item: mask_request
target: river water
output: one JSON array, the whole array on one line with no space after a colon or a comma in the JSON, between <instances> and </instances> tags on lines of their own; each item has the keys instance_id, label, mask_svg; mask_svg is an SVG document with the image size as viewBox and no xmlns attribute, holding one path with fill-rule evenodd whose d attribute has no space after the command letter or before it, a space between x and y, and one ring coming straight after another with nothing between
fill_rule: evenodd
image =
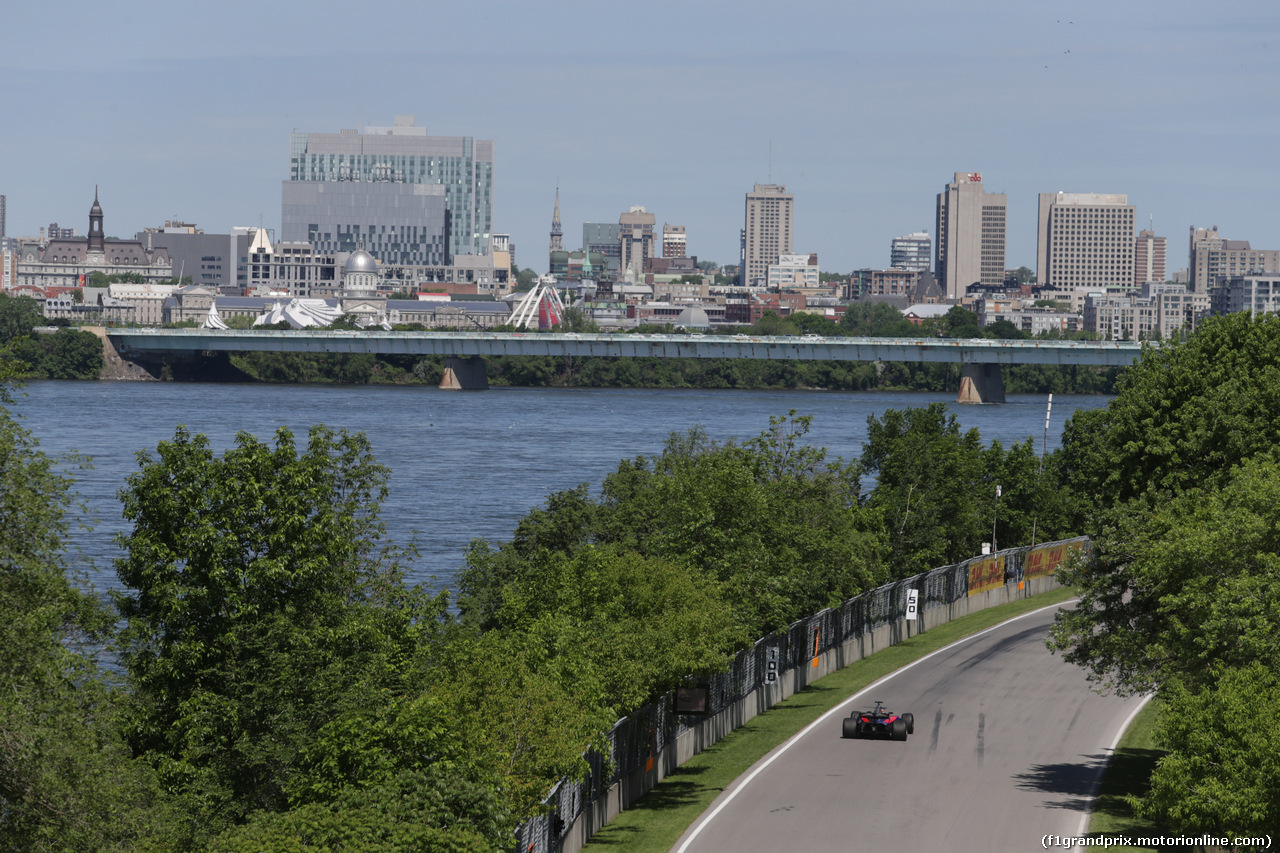
<instances>
[{"instance_id":1,"label":"river water","mask_svg":"<svg viewBox=\"0 0 1280 853\"><path fill-rule=\"evenodd\" d=\"M869 416L945 401L964 429L977 428L985 443L1033 440L1038 450L1045 442L1046 396L1014 395L1000 405L960 406L951 394L782 391L559 389L494 388L484 392L441 391L431 387L341 386L287 386L153 382L30 382L12 408L48 455L76 452L89 458L91 469L67 468L90 512L73 538L76 547L71 560L99 590L119 587L111 561L119 554L112 537L125 529L116 493L137 467L136 454L172 437L177 424L207 435L216 453L230 447L241 429L268 443L279 426L289 427L302 447L309 427L317 423L368 433L377 460L391 469L390 494L382 512L392 541L403 544L415 537L419 552L409 577L434 589L449 587L472 538L509 539L519 519L553 492L587 483L595 490L621 459L659 454L668 435L700 424L714 440L751 439L767 427L770 416L794 411L814 417L808 441L848 460L861 454ZM1046 440L1049 452L1057 447L1065 421L1077 410L1105 407L1107 396L1055 396Z\"/></svg>"}]
</instances>

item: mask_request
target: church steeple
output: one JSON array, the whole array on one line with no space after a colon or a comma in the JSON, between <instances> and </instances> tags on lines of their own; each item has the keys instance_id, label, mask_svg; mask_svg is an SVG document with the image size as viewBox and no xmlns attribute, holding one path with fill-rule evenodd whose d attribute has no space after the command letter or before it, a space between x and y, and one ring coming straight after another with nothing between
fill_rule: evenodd
<instances>
[{"instance_id":1,"label":"church steeple","mask_svg":"<svg viewBox=\"0 0 1280 853\"><path fill-rule=\"evenodd\" d=\"M87 250L90 253L103 253L105 249L103 227L103 212L98 199L98 189L95 184L95 198L89 213L89 226Z\"/></svg>"},{"instance_id":2,"label":"church steeple","mask_svg":"<svg viewBox=\"0 0 1280 853\"><path fill-rule=\"evenodd\" d=\"M550 252L563 251L562 236L562 231L559 204L558 187L557 185L552 225L550 236Z\"/></svg>"}]
</instances>

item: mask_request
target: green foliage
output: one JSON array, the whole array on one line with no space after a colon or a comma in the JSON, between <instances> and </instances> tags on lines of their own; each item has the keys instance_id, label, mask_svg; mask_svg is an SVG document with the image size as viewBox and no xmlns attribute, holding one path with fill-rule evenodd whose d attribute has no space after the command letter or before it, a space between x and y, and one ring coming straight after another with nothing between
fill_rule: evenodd
<instances>
[{"instance_id":1,"label":"green foliage","mask_svg":"<svg viewBox=\"0 0 1280 853\"><path fill-rule=\"evenodd\" d=\"M15 339L29 336L34 327L45 324L39 304L35 299L25 296L13 297L0 293L0 345L6 344Z\"/></svg>"},{"instance_id":2,"label":"green foliage","mask_svg":"<svg viewBox=\"0 0 1280 853\"><path fill-rule=\"evenodd\" d=\"M882 337L919 337L921 333L920 329L908 320L892 305L882 302L855 302L848 306L840 324L846 333L857 336Z\"/></svg>"},{"instance_id":3,"label":"green foliage","mask_svg":"<svg viewBox=\"0 0 1280 853\"><path fill-rule=\"evenodd\" d=\"M963 434L954 415L947 415L945 404L935 403L926 408L886 411L881 418L868 417L868 437L861 460L867 472L877 474L877 484L870 497L870 505L883 513L890 540L891 565L904 574L911 574L962 560L979 552L986 521L993 519L995 482L990 482L983 467L981 439L974 428Z\"/></svg>"},{"instance_id":4,"label":"green foliage","mask_svg":"<svg viewBox=\"0 0 1280 853\"><path fill-rule=\"evenodd\" d=\"M146 283L146 279L141 273L131 272L108 274L96 270L89 273L87 280L87 286L97 288L106 287L113 283ZM184 277L182 283L187 284L191 283L190 277ZM169 283L179 284L175 276Z\"/></svg>"},{"instance_id":5,"label":"green foliage","mask_svg":"<svg viewBox=\"0 0 1280 853\"><path fill-rule=\"evenodd\" d=\"M1270 666L1260 661L1225 671L1213 687L1189 688L1176 681L1168 687L1157 730L1157 742L1169 750L1152 775L1150 791L1143 797L1132 799L1137 814L1189 834L1207 833L1220 836L1255 837L1273 833L1280 824L1280 678L1271 659Z\"/></svg>"},{"instance_id":6,"label":"green foliage","mask_svg":"<svg viewBox=\"0 0 1280 853\"><path fill-rule=\"evenodd\" d=\"M125 620L121 656L136 697L130 733L134 747L158 767L167 785L189 795L208 828L236 820L255 809L283 810L292 798L305 798L315 763L313 739L345 716L368 714L369 703L396 685L401 664L413 655L420 620L438 617L443 601L428 602L403 588L394 556L384 549L378 511L386 489L386 470L373 460L365 437L315 427L300 454L288 430L280 429L273 449L242 433L222 458L215 458L205 437L179 427L173 440L159 444L155 458L144 452L120 497L133 530L117 538L126 555L117 561L118 575L131 594L117 596L117 607ZM406 749L402 762L427 762L432 756Z\"/></svg>"},{"instance_id":7,"label":"green foliage","mask_svg":"<svg viewBox=\"0 0 1280 853\"><path fill-rule=\"evenodd\" d=\"M515 273L515 277L518 290L523 291L531 290L537 282L538 275L532 268L524 268ZM516 269L513 264L513 271Z\"/></svg>"},{"instance_id":8,"label":"green foliage","mask_svg":"<svg viewBox=\"0 0 1280 853\"><path fill-rule=\"evenodd\" d=\"M65 328L53 334L40 334L18 341L15 352L18 358L27 364L27 376L33 378L58 379L98 379L105 362L102 340L93 333Z\"/></svg>"},{"instance_id":9,"label":"green foliage","mask_svg":"<svg viewBox=\"0 0 1280 853\"><path fill-rule=\"evenodd\" d=\"M1273 830L1280 818L1280 765L1276 761L1280 711L1280 481L1276 412L1280 397L1280 319L1239 314L1208 319L1193 335L1145 351L1142 360L1122 377L1117 396L1106 411L1078 412L1068 423L1054 466L1071 502L1070 515L1095 530L1093 559L1060 571L1060 579L1078 589L1080 607L1058 614L1048 645L1085 669L1093 682L1122 693L1157 691L1166 699L1158 739L1169 751L1154 773L1150 793L1134 801L1140 814L1178 831L1253 834Z\"/></svg>"},{"instance_id":10,"label":"green foliage","mask_svg":"<svg viewBox=\"0 0 1280 853\"><path fill-rule=\"evenodd\" d=\"M1068 462L1069 486L1088 495L1091 514L1121 507L1136 499L1152 505L1188 489L1221 486L1229 477L1233 464L1280 444L1280 423L1273 414L1280 408L1280 318L1269 314L1253 320L1245 313L1207 319L1192 337L1145 351L1139 362L1122 375L1116 398L1105 412L1086 414L1087 424L1065 431L1062 451Z\"/></svg>"},{"instance_id":11,"label":"green foliage","mask_svg":"<svg viewBox=\"0 0 1280 853\"><path fill-rule=\"evenodd\" d=\"M942 333L944 337L962 339L980 338L984 336L976 314L972 311L960 305L955 305L949 309L942 319Z\"/></svg>"},{"instance_id":12,"label":"green foliage","mask_svg":"<svg viewBox=\"0 0 1280 853\"><path fill-rule=\"evenodd\" d=\"M234 353L230 360L232 365L254 380L271 383L313 383L366 384L373 379L379 360L375 355L365 353L343 354L337 353L325 354L275 352Z\"/></svg>"},{"instance_id":13,"label":"green foliage","mask_svg":"<svg viewBox=\"0 0 1280 853\"><path fill-rule=\"evenodd\" d=\"M1031 336L1024 332L1007 319L1000 319L987 325L982 331L984 337L1007 340L1027 339Z\"/></svg>"},{"instance_id":14,"label":"green foliage","mask_svg":"<svg viewBox=\"0 0 1280 853\"><path fill-rule=\"evenodd\" d=\"M432 767L398 774L375 786L346 788L332 801L306 804L282 813L260 812L244 826L231 829L208 845L208 853L343 853L354 850L370 853L409 853L413 851L439 851L443 853L488 853L511 848L510 822L504 819L503 805L488 780L478 780L464 769Z\"/></svg>"},{"instance_id":15,"label":"green foliage","mask_svg":"<svg viewBox=\"0 0 1280 853\"><path fill-rule=\"evenodd\" d=\"M120 733L119 695L110 689L92 656L112 626L108 611L70 578L62 555L68 533L65 515L71 499L71 480L56 471L54 460L40 452L34 439L0 408L0 649L0 808L0 851L36 851L140 849L172 820L149 767L133 759Z\"/></svg>"},{"instance_id":16,"label":"green foliage","mask_svg":"<svg viewBox=\"0 0 1280 853\"><path fill-rule=\"evenodd\" d=\"M571 306L564 309L563 321L559 326L558 331L569 332L594 333L599 332L599 328L595 321L590 317L579 307Z\"/></svg>"},{"instance_id":17,"label":"green foliage","mask_svg":"<svg viewBox=\"0 0 1280 853\"><path fill-rule=\"evenodd\" d=\"M495 551L482 543L472 548L458 603L464 618L484 627L499 624L500 592L507 584L544 570L528 567L544 551L572 556L590 544L608 544L666 564L685 565L716 586L734 609L736 628L756 637L880 583L885 578L879 557L884 545L878 515L859 507L859 466L826 459L823 451L802 444L810 419L792 414L771 420L770 428L747 444L711 442L701 429L671 436L661 456L624 461L604 482L599 502L591 502L584 488L553 496L546 509L529 515L517 530L515 539Z\"/></svg>"},{"instance_id":18,"label":"green foliage","mask_svg":"<svg viewBox=\"0 0 1280 853\"><path fill-rule=\"evenodd\" d=\"M1152 508L1135 507L1096 537L1094 560L1060 575L1080 591L1081 607L1059 614L1050 645L1068 660L1086 667L1092 680L1122 692L1147 692L1175 679L1198 688L1212 683L1217 667L1243 667L1256 660L1280 661L1280 536L1276 507L1280 505L1280 466L1270 457L1244 461L1223 489L1188 490Z\"/></svg>"}]
</instances>

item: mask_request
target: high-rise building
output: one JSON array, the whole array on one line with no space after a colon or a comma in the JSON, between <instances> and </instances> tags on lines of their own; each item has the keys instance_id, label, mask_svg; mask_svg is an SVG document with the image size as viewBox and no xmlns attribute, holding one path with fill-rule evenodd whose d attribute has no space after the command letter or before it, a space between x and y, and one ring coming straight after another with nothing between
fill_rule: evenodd
<instances>
[{"instance_id":1,"label":"high-rise building","mask_svg":"<svg viewBox=\"0 0 1280 853\"><path fill-rule=\"evenodd\" d=\"M434 184L299 181L285 181L282 190L281 243L310 243L319 254L352 253L362 248L383 263L402 265L449 265L455 256L450 252L451 222L446 187ZM488 254L490 239L486 237L486 251L465 254Z\"/></svg>"},{"instance_id":2,"label":"high-rise building","mask_svg":"<svg viewBox=\"0 0 1280 853\"><path fill-rule=\"evenodd\" d=\"M1060 290L1130 288L1134 286L1135 206L1128 204L1126 194L1060 193L1039 194L1037 256L1037 280L1040 285Z\"/></svg>"},{"instance_id":3,"label":"high-rise building","mask_svg":"<svg viewBox=\"0 0 1280 853\"><path fill-rule=\"evenodd\" d=\"M794 196L787 193L784 185L755 184L752 192L746 194L744 225L742 236L742 255L739 275L742 285L750 287L764 287L767 281L769 266L778 263L781 254L793 254L793 230Z\"/></svg>"},{"instance_id":4,"label":"high-rise building","mask_svg":"<svg viewBox=\"0 0 1280 853\"><path fill-rule=\"evenodd\" d=\"M1134 284L1139 285L1150 282L1166 282L1166 238L1156 236L1152 230L1141 230L1135 242L1135 263Z\"/></svg>"},{"instance_id":5,"label":"high-rise building","mask_svg":"<svg viewBox=\"0 0 1280 853\"><path fill-rule=\"evenodd\" d=\"M6 239L6 196L0 193L0 247L3 247Z\"/></svg>"},{"instance_id":6,"label":"high-rise building","mask_svg":"<svg viewBox=\"0 0 1280 853\"><path fill-rule=\"evenodd\" d=\"M664 223L662 237L662 253L664 258L683 258L688 257L686 227L682 226L670 225Z\"/></svg>"},{"instance_id":7,"label":"high-rise building","mask_svg":"<svg viewBox=\"0 0 1280 853\"><path fill-rule=\"evenodd\" d=\"M1251 273L1280 273L1280 250L1256 250L1251 248L1249 241L1231 240L1220 237L1216 225L1210 229L1199 229L1192 226L1190 230L1189 269L1192 292L1205 294L1223 278L1247 275Z\"/></svg>"},{"instance_id":8,"label":"high-rise building","mask_svg":"<svg viewBox=\"0 0 1280 853\"><path fill-rule=\"evenodd\" d=\"M931 270L932 260L932 242L927 232L914 232L910 234L894 238L891 243L891 251L890 268L910 270Z\"/></svg>"},{"instance_id":9,"label":"high-rise building","mask_svg":"<svg viewBox=\"0 0 1280 853\"><path fill-rule=\"evenodd\" d=\"M599 223L589 222L583 224L582 248L587 254L588 260L597 253L603 257L605 269L596 269L596 274L602 274L607 271L611 273L618 273L621 267L621 254L620 227L618 223Z\"/></svg>"},{"instance_id":10,"label":"high-rise building","mask_svg":"<svg viewBox=\"0 0 1280 853\"><path fill-rule=\"evenodd\" d=\"M643 206L632 206L629 210L620 215L618 227L620 246L620 270L633 272L638 278L645 270L646 262L654 256L654 227L656 223L655 215L647 212Z\"/></svg>"},{"instance_id":11,"label":"high-rise building","mask_svg":"<svg viewBox=\"0 0 1280 853\"><path fill-rule=\"evenodd\" d=\"M953 181L937 196L936 231L938 240L936 251L935 276L947 299L955 301L965 296L967 287L976 283L991 287L999 286L1004 281L1007 198L1005 194L986 193L983 188L981 174L956 172Z\"/></svg>"},{"instance_id":12,"label":"high-rise building","mask_svg":"<svg viewBox=\"0 0 1280 853\"><path fill-rule=\"evenodd\" d=\"M427 128L415 127L413 116L396 116L394 126L325 133L292 132L290 147L290 171L285 191L293 184L364 186L364 193L343 193L339 203L371 204L361 224L361 233L367 238L370 228L391 227L386 220L404 216L407 210L397 207L403 203L410 208L433 196L431 192L379 192L367 188L402 185L439 187L447 213L448 255L487 255L491 249L494 179L494 141L462 137L427 136ZM435 237L439 222L419 223L417 235L398 226L394 238L381 242L404 244L422 240L424 228ZM309 221L282 226L282 241L309 241ZM320 200L318 190L305 197ZM383 261L374 249L367 244L365 248ZM295 192L293 204L304 196ZM336 251L354 251L354 245ZM424 249L417 254L435 254Z\"/></svg>"}]
</instances>

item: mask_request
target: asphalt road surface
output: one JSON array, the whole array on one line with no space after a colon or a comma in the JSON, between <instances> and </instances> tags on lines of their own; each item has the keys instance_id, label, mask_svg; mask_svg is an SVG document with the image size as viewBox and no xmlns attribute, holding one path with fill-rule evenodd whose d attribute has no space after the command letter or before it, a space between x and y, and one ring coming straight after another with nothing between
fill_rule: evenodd
<instances>
[{"instance_id":1,"label":"asphalt road surface","mask_svg":"<svg viewBox=\"0 0 1280 853\"><path fill-rule=\"evenodd\" d=\"M1049 653L1043 643L1057 606L1034 612L957 643L899 671L868 688L760 761L720 796L672 849L681 853L762 852L941 851L945 853L1041 850L1044 835L1079 836L1106 759L1124 726L1142 701L1092 693L1082 670ZM881 699L894 713L913 712L915 731L905 742L841 738L842 720L854 710L870 708Z\"/></svg>"}]
</instances>

